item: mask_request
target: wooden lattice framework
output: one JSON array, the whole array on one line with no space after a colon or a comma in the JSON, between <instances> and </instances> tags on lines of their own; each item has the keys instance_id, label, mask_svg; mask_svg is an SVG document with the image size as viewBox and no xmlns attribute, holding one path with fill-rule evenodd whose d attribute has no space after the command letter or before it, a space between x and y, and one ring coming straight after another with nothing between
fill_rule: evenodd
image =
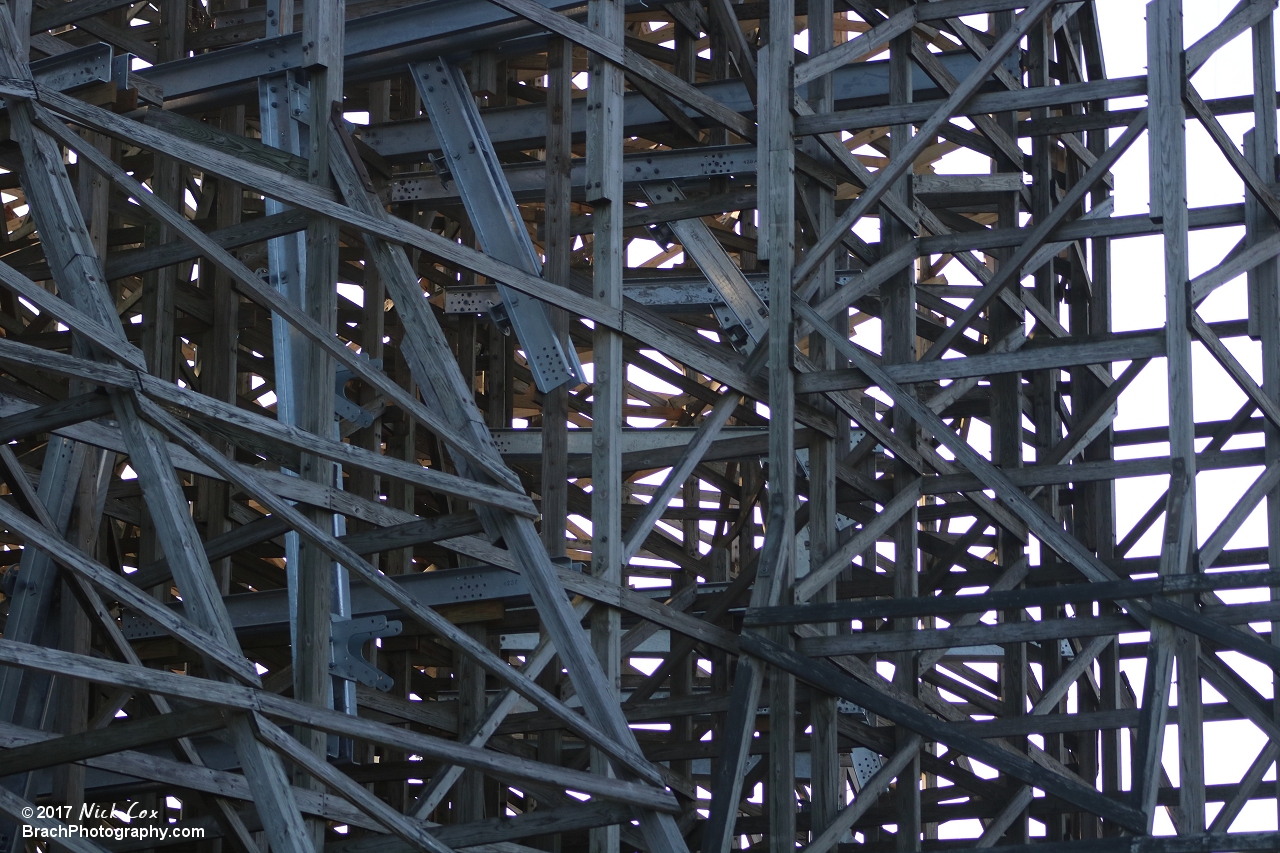
<instances>
[{"instance_id":1,"label":"wooden lattice framework","mask_svg":"<svg viewBox=\"0 0 1280 853\"><path fill-rule=\"evenodd\" d=\"M1223 851L1276 849L1275 833L1230 831L1245 807L1275 809L1280 706L1240 659L1280 672L1280 225L1273 0L1242 0L1211 32L1184 48L1181 0L1147 3L1146 77L1106 77L1096 0L649 0L6 0L0 3L0 183L6 222L0 237L0 560L4 572L0 675L0 847L35 849L19 828L76 821L82 802L160 810L159 823L204 830L205 841L147 842L148 849L392 852L866 850ZM1162 234L1166 301L1139 332L1112 332L1111 244ZM1186 122L1206 129L1242 182L1243 204L1187 209ZM1206 785L1205 725L1233 721L1265 744L1241 779ZM1118 430L1114 419L1144 367L1167 365L1169 414L1158 428ZM1216 51L1252 49L1254 96L1205 101L1193 77ZM1112 168L1128 149L1145 144L1151 152L1150 216L1114 214ZM1195 420L1190 364L1208 353L1249 401L1238 411ZM1254 480L1214 530L1198 529L1197 471L1240 469ZM1135 526L1117 526L1116 482L1156 475L1168 486ZM1190 230L1235 228L1244 237L1221 262L1190 278ZM1240 296L1233 320L1206 323L1196 306L1227 284ZM1266 547L1231 542L1255 509L1265 514ZM990 167L954 175L945 158L956 151ZM1218 117L1252 114L1242 145ZM1124 659L1146 661L1140 685L1121 672ZM77 808L32 819L35 804Z\"/></svg>"}]
</instances>

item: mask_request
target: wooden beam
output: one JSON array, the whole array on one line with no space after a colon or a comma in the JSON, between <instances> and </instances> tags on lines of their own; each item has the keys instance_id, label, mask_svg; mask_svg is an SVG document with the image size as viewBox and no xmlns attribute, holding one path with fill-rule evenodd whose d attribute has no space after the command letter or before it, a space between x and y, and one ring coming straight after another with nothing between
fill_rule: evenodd
<instances>
[{"instance_id":1,"label":"wooden beam","mask_svg":"<svg viewBox=\"0 0 1280 853\"><path fill-rule=\"evenodd\" d=\"M6 748L2 753L6 771L15 774L113 753L218 730L224 726L226 721L222 712L211 708L197 708L192 710L150 718L127 719L100 730L67 735L27 746Z\"/></svg>"}]
</instances>

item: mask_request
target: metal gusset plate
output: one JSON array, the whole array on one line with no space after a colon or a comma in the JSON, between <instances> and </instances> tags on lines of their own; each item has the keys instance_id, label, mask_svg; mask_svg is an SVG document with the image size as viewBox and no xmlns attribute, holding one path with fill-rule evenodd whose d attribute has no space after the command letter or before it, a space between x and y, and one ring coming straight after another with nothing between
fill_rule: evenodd
<instances>
[{"instance_id":1,"label":"metal gusset plate","mask_svg":"<svg viewBox=\"0 0 1280 853\"><path fill-rule=\"evenodd\" d=\"M402 623L398 621L389 621L383 615L352 619L343 619L334 614L331 625L331 651L330 674L336 677L358 682L385 692L390 690L394 684L392 677L374 667L363 657L362 647L369 639L397 636L402 632Z\"/></svg>"}]
</instances>

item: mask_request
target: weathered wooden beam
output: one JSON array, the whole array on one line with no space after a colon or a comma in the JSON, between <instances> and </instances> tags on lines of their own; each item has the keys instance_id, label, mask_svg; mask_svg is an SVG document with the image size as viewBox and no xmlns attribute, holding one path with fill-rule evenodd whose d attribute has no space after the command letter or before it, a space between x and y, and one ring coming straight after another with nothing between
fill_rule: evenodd
<instances>
[{"instance_id":1,"label":"weathered wooden beam","mask_svg":"<svg viewBox=\"0 0 1280 853\"><path fill-rule=\"evenodd\" d=\"M1030 607L1045 607L1110 600L1140 599L1155 596L1179 596L1221 589L1262 588L1274 585L1280 578L1280 574L1268 571L1248 571L1183 575L1140 581L1116 581L999 591L990 590L980 595L888 600L855 601L821 604L808 604L748 610L744 617L744 626L755 626L845 621L902 616L946 616Z\"/></svg>"},{"instance_id":2,"label":"weathered wooden beam","mask_svg":"<svg viewBox=\"0 0 1280 853\"><path fill-rule=\"evenodd\" d=\"M222 729L226 722L222 712L212 708L197 708L192 710L163 715L157 718L141 718L122 721L103 729L64 736L26 746L7 748L2 752L6 773L15 774L138 748L152 744Z\"/></svg>"},{"instance_id":3,"label":"weathered wooden beam","mask_svg":"<svg viewBox=\"0 0 1280 853\"><path fill-rule=\"evenodd\" d=\"M311 522L287 502L271 496L247 468L236 469L191 431L153 405L143 404L149 419L162 426L170 436L260 500L277 515L288 520L297 532L381 592L392 603L477 661L488 671L556 715L570 728L578 731L612 755L656 782L656 774L648 770L645 759L623 746L613 744L612 739L575 713L530 679L509 667L484 646L430 608L421 604L388 579L349 548Z\"/></svg>"},{"instance_id":4,"label":"weathered wooden beam","mask_svg":"<svg viewBox=\"0 0 1280 853\"><path fill-rule=\"evenodd\" d=\"M157 693L243 711L255 710L267 716L355 738L360 738L475 768L507 778L554 784L651 809L673 809L673 798L651 786L611 779L565 768L551 768L511 756L505 756L310 705L254 689L105 661L0 639L0 658L7 664L60 673L70 677Z\"/></svg>"},{"instance_id":5,"label":"weathered wooden beam","mask_svg":"<svg viewBox=\"0 0 1280 853\"><path fill-rule=\"evenodd\" d=\"M1038 764L1010 750L1000 749L952 731L935 718L916 710L900 700L868 687L829 664L810 660L793 651L787 650L758 635L745 635L744 649L776 666L784 667L798 677L824 689L832 689L844 697L915 731L956 748L995 767L1126 827L1138 829L1144 824L1143 815L1132 807L1104 797L1092 789L1053 773L1045 774Z\"/></svg>"},{"instance_id":6,"label":"weathered wooden beam","mask_svg":"<svg viewBox=\"0 0 1280 853\"><path fill-rule=\"evenodd\" d=\"M105 273L109 280L127 278L158 268L196 259L201 256L201 252L187 241L179 239L150 248L129 250L108 254L105 259ZM281 213L252 219L240 224L208 232L209 238L225 249L236 249L268 239L293 233L305 227L306 217L304 213L292 210Z\"/></svg>"},{"instance_id":7,"label":"weathered wooden beam","mask_svg":"<svg viewBox=\"0 0 1280 853\"><path fill-rule=\"evenodd\" d=\"M448 853L452 849L440 841L420 823L401 814L335 768L325 759L317 756L272 722L255 713L248 717L257 738L293 762L406 842L434 853Z\"/></svg>"},{"instance_id":8,"label":"weathered wooden beam","mask_svg":"<svg viewBox=\"0 0 1280 853\"><path fill-rule=\"evenodd\" d=\"M198 621L193 624L149 597L127 581L106 567L91 559L55 534L8 506L0 504L0 522L27 541L29 545L43 551L67 569L81 574L107 592L115 599L155 621L173 636L193 649L207 654L229 673L248 683L258 683L258 676L251 663ZM199 620L200 615L192 614L192 618Z\"/></svg>"},{"instance_id":9,"label":"weathered wooden beam","mask_svg":"<svg viewBox=\"0 0 1280 853\"><path fill-rule=\"evenodd\" d=\"M62 427L101 417L111 413L111 405L109 399L101 393L91 392L27 410L21 413L0 418L0 441L7 443L40 432L52 432Z\"/></svg>"},{"instance_id":10,"label":"weathered wooden beam","mask_svg":"<svg viewBox=\"0 0 1280 853\"><path fill-rule=\"evenodd\" d=\"M418 0L358 0L303 9L291 1L115 6L112 0L14 0L0 68L11 146L0 154L8 224L0 234L0 477L9 489L0 701L0 744L21 760L0 825L7 840L25 803L77 802L86 783L144 800L156 786L184 790L182 826L203 827L237 847L370 853L445 847L512 853L592 842L593 851L757 848L827 852L845 840L912 853L968 820L971 847L1041 845L1160 850L1238 845L1204 829L1205 801L1224 803L1211 829L1223 830L1251 800L1269 801L1278 711L1220 655L1280 667L1276 602L1223 603L1279 589L1267 553L1280 547L1275 258L1274 0L1241 0L1184 52L1172 0L1152 5L1148 76L1108 79L1101 45L1106 11L1071 0L884 0L748 2L672 3L626 17L616 0L423 6ZM410 635L367 647L368 662L395 680L394 696L342 681L328 710L326 583L350 569L411 618ZM154 63L169 109L133 109L164 96L117 61L113 84L77 92L28 73L28 18L88 14L30 43L52 57L99 38ZM1170 313L1157 328L1115 334L1111 240L1159 235L1163 238ZM288 569L307 561L303 666L266 631L247 634L227 591L279 587L281 536ZM554 336L588 365L581 376L544 394L527 334L513 342L485 316L499 287L514 300L547 304ZM1202 122L1247 187L1243 204L1187 207L1185 119ZM435 613L385 574L449 568L430 586L518 571L521 595ZM465 55L446 98L477 131L478 158L448 121L392 94L407 63ZM1247 404L1227 420L1194 420L1185 361L1197 337L1244 392ZM1254 726L1268 740L1238 784L1204 785L1204 722ZM1207 101L1184 81L1251 28L1254 74L1251 94ZM170 741L177 762L122 748L181 729L187 715L224 719L239 770L210 770L190 736ZM1196 532L1195 472L1250 470L1250 485L1206 538ZM1114 161L1146 128L1153 138L1152 215L1114 215L1129 190ZM1171 405L1144 429L1114 429L1152 358L1170 364ZM1173 484L1121 539L1116 533L1116 494L1153 476ZM1243 227L1241 242L1188 283L1189 232ZM1267 545L1226 548L1267 496ZM165 620L155 639L127 640L119 610ZM956 148L993 158L991 174L950 174ZM1180 784L1161 763L1166 725L1179 726ZM1224 115L1255 113L1243 152L1224 135ZM1119 664L1147 657L1146 697L1130 690ZM1211 295L1239 319L1205 324L1193 310ZM1168 841L1140 831L1161 807L1180 836ZM1160 555L1129 556L1163 514ZM508 203L477 204L475 166ZM1243 335L1262 342L1261 374L1238 352ZM258 679L228 623L270 674ZM827 662L865 694L833 688ZM159 661L201 667L171 680ZM297 678L299 704L273 694ZM340 839L325 822L373 833ZM1202 679L1227 701L1202 705ZM263 139L244 136L260 110ZM789 49L807 29L808 57ZM895 666L883 678L867 653ZM650 238L666 251L642 262Z\"/></svg>"},{"instance_id":11,"label":"weathered wooden beam","mask_svg":"<svg viewBox=\"0 0 1280 853\"><path fill-rule=\"evenodd\" d=\"M987 76L996 65L1052 4L1052 0L1039 0L1027 8L1019 20L1019 25L1001 36L988 55L934 112L921 126L913 139L883 171L877 174L876 180L846 211L829 231L822 235L795 272L796 284L804 283L815 270L818 262L832 250L846 232L887 193L891 185L912 167L916 159L935 138L938 131L986 80Z\"/></svg>"},{"instance_id":12,"label":"weathered wooden beam","mask_svg":"<svg viewBox=\"0 0 1280 853\"><path fill-rule=\"evenodd\" d=\"M604 34L577 23L566 16L548 10L543 6L530 0L490 0L496 4L508 9L589 50L628 72L636 75L746 139L754 138L755 130L751 122L739 114L727 109L692 86Z\"/></svg>"}]
</instances>

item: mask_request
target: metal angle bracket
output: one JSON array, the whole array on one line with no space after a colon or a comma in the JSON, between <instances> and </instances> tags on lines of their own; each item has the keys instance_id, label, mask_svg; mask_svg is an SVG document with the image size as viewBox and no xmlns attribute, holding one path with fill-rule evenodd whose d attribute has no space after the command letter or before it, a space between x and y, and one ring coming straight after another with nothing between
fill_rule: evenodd
<instances>
[{"instance_id":1,"label":"metal angle bracket","mask_svg":"<svg viewBox=\"0 0 1280 853\"><path fill-rule=\"evenodd\" d=\"M443 58L409 65L411 74L443 151L444 164L436 162L437 174L447 174L460 192L469 219L484 252L531 275L541 277L541 261L530 238L487 131L462 73ZM494 319L507 319L523 349L538 389L544 393L568 383L585 382L585 376L567 336L557 336L542 303L496 281L503 308Z\"/></svg>"},{"instance_id":2,"label":"metal angle bracket","mask_svg":"<svg viewBox=\"0 0 1280 853\"><path fill-rule=\"evenodd\" d=\"M752 341L748 333L732 310L723 303L716 303L711 305L711 309L727 340L734 349L748 355L752 347Z\"/></svg>"},{"instance_id":3,"label":"metal angle bracket","mask_svg":"<svg viewBox=\"0 0 1280 853\"><path fill-rule=\"evenodd\" d=\"M444 157L433 152L429 152L427 156L429 162L435 170L435 173L443 188L447 190L452 179L452 173Z\"/></svg>"},{"instance_id":4,"label":"metal angle bracket","mask_svg":"<svg viewBox=\"0 0 1280 853\"><path fill-rule=\"evenodd\" d=\"M812 565L812 536L810 524L806 524L796 532L797 546L795 574L796 579L809 575ZM809 448L799 448L795 450L798 469L805 479L812 479ZM842 532L856 525L856 521L838 511L835 515L835 527L837 532ZM853 710L842 709L840 713L859 713L865 715L865 711L852 703L848 703Z\"/></svg>"},{"instance_id":5,"label":"metal angle bracket","mask_svg":"<svg viewBox=\"0 0 1280 853\"><path fill-rule=\"evenodd\" d=\"M112 80L116 82L117 90L123 91L129 89L131 67L133 58L133 54L127 53L114 56L111 63L112 67Z\"/></svg>"},{"instance_id":6,"label":"metal angle bracket","mask_svg":"<svg viewBox=\"0 0 1280 853\"><path fill-rule=\"evenodd\" d=\"M880 755L873 750L863 747L855 747L850 752L852 774L856 783L856 789L859 793L884 764ZM842 698L837 700L837 712L844 715L854 716L865 724L871 724L871 719L866 709L848 700Z\"/></svg>"},{"instance_id":7,"label":"metal angle bracket","mask_svg":"<svg viewBox=\"0 0 1280 853\"><path fill-rule=\"evenodd\" d=\"M369 427L377 417L372 413L364 409L345 395L345 385L356 376L346 367L340 366L335 369L335 394L334 401L336 418L349 421L363 428ZM381 369L383 365L383 359L370 359L366 356L359 354L361 358L367 361L371 367Z\"/></svg>"},{"instance_id":8,"label":"metal angle bracket","mask_svg":"<svg viewBox=\"0 0 1280 853\"><path fill-rule=\"evenodd\" d=\"M291 118L301 124L309 126L310 104L310 92L309 83L300 80L300 72L296 72L287 76L287 92L289 108Z\"/></svg>"},{"instance_id":9,"label":"metal angle bracket","mask_svg":"<svg viewBox=\"0 0 1280 853\"><path fill-rule=\"evenodd\" d=\"M394 679L370 664L362 655L362 646L370 639L398 636L403 628L401 621L389 621L382 615L352 619L344 619L336 615L331 615L330 660L330 674L336 677L357 682L384 692L389 691L394 685Z\"/></svg>"}]
</instances>

